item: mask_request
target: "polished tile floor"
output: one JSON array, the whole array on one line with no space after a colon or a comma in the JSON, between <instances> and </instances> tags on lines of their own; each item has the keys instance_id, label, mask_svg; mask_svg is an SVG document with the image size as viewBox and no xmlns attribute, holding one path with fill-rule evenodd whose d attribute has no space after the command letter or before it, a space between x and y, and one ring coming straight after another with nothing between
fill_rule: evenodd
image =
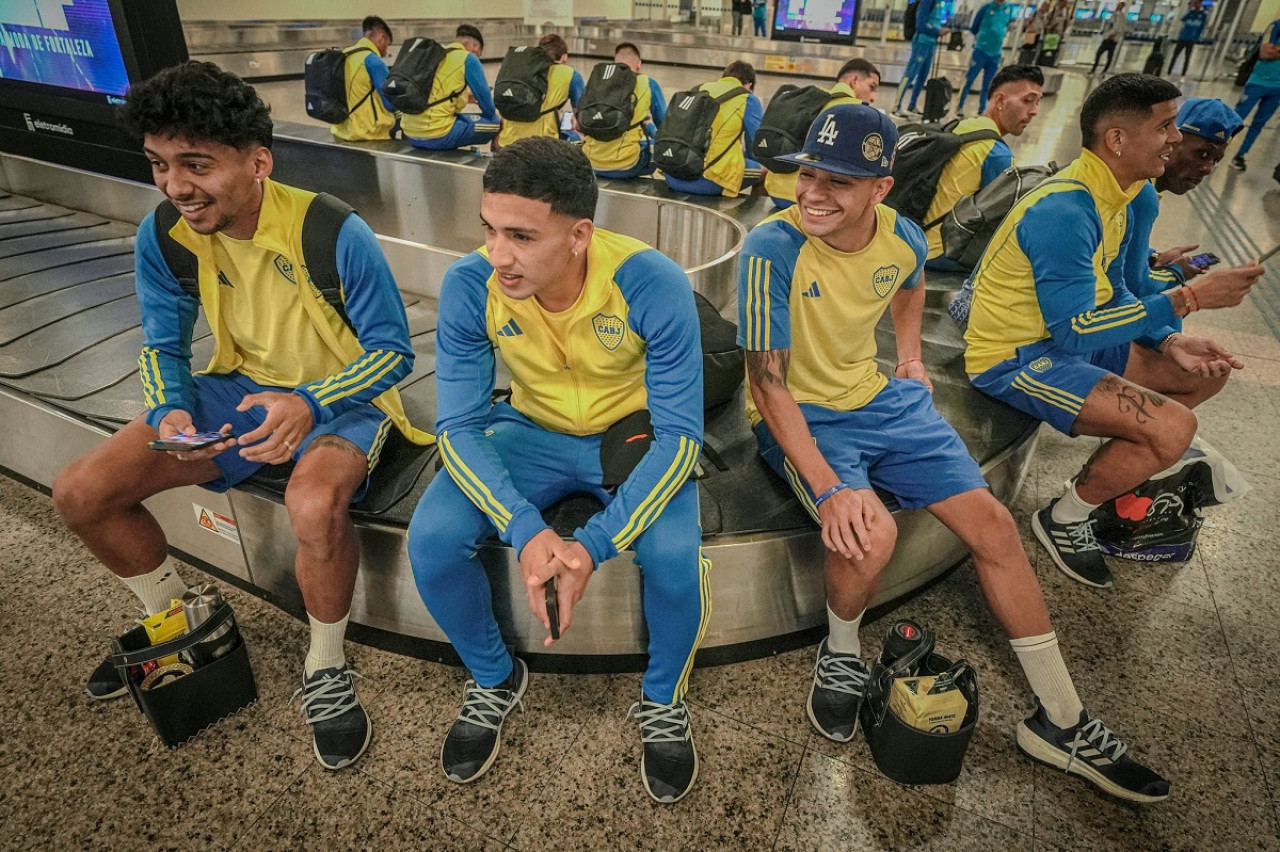
<instances>
[{"instance_id":1,"label":"polished tile floor","mask_svg":"<svg viewBox=\"0 0 1280 852\"><path fill-rule=\"evenodd\" d=\"M903 789L878 774L863 741L840 746L812 735L803 712L812 648L739 665L695 670L690 696L702 765L699 785L679 806L658 806L645 797L638 778L639 736L623 715L638 693L638 676L533 675L522 713L509 719L501 759L483 780L463 788L445 781L438 768L439 745L460 701L463 671L348 643L348 652L377 730L370 752L355 769L334 774L316 765L299 711L286 701L297 685L306 639L305 626L256 598L231 590L262 694L256 704L175 751L163 749L127 699L98 705L84 697L81 682L134 611L134 601L60 526L47 496L0 477L0 734L0 848L31 850L511 849L872 850L1280 850L1280 755L1275 684L1280 681L1280 560L1274 546L1280 518L1280 350L1274 312L1280 273L1273 273L1241 308L1195 316L1190 328L1223 341L1248 362L1218 398L1201 408L1201 433L1235 462L1254 487L1245 500L1210 512L1196 556L1187 564L1158 566L1114 561L1115 589L1094 591L1061 576L1035 544L1026 522L1090 453L1091 445L1044 431L1026 486L1012 508L1044 588L1066 656L1087 705L1133 744L1133 752L1173 780L1174 795L1160 806L1132 807L1106 798L1081 781L1030 763L1013 745L1013 725L1029 708L1025 684L1010 648L984 606L968 565L897 611L934 627L944 650L969 658L981 676L984 710L962 774L952 785ZM1198 241L1231 261L1280 239L1280 191L1269 175L1280 155L1280 138L1273 128L1259 141L1245 175L1223 169L1188 197L1168 199L1155 236L1159 245ZM1023 161L1070 159L1079 141L1074 125L1087 80L1073 73L1016 149ZM863 629L866 651L876 652L888 618ZM299 83L264 86L283 118L281 105ZM1235 99L1226 84L1194 84L1187 91Z\"/></svg>"}]
</instances>

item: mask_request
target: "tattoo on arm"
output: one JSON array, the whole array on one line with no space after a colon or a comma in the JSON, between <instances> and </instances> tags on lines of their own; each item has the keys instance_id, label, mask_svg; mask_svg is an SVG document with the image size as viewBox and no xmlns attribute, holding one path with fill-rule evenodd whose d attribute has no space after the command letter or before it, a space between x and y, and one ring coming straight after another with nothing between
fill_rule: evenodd
<instances>
[{"instance_id":1,"label":"tattoo on arm","mask_svg":"<svg viewBox=\"0 0 1280 852\"><path fill-rule=\"evenodd\" d=\"M752 383L762 387L770 385L776 385L785 388L789 369L790 355L790 349L776 349L761 351L746 351L746 359L749 377Z\"/></svg>"}]
</instances>

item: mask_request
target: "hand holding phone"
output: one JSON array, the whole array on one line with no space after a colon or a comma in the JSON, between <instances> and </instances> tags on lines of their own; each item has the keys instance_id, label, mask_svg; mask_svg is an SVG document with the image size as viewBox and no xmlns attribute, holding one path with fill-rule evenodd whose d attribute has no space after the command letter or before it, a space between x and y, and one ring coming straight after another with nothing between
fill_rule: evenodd
<instances>
[{"instance_id":1,"label":"hand holding phone","mask_svg":"<svg viewBox=\"0 0 1280 852\"><path fill-rule=\"evenodd\" d=\"M1200 269L1205 269L1221 262L1220 258L1209 252L1205 252L1193 256L1188 259L1189 264Z\"/></svg>"},{"instance_id":2,"label":"hand holding phone","mask_svg":"<svg viewBox=\"0 0 1280 852\"><path fill-rule=\"evenodd\" d=\"M167 438L162 438L149 442L148 448L152 450L172 452L194 452L234 438L234 434L230 432L198 432L191 434L179 433Z\"/></svg>"},{"instance_id":3,"label":"hand holding phone","mask_svg":"<svg viewBox=\"0 0 1280 852\"><path fill-rule=\"evenodd\" d=\"M545 599L551 638L557 641L560 637L560 624L556 577L552 575L545 584Z\"/></svg>"}]
</instances>

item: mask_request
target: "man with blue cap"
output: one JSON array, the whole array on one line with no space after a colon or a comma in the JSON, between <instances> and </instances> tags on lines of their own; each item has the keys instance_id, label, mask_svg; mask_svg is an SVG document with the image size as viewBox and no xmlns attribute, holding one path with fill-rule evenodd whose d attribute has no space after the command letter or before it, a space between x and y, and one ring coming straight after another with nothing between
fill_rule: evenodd
<instances>
[{"instance_id":1,"label":"man with blue cap","mask_svg":"<svg viewBox=\"0 0 1280 852\"><path fill-rule=\"evenodd\" d=\"M1031 757L1088 779L1109 793L1131 801L1152 802L1168 797L1169 782L1129 757L1126 746L1103 724L1084 710L1061 655L1040 588L1009 511L993 496L961 439L935 408L921 346L926 242L919 226L881 203L894 182L891 174L898 131L888 116L864 104L828 107L814 120L801 152L781 158L798 164L797 204L766 219L749 234L739 260L739 342L747 351L748 411L763 459L788 484L822 530L829 635L819 646L807 708L809 721L820 735L841 743L854 738L869 672L860 655L859 624L897 541L896 523L874 489L890 492L905 510L928 509L972 549L978 580L990 608L1009 638L1034 694L1036 711L1017 726L1017 745ZM887 308L893 315L898 362L891 379L876 369L875 326Z\"/></svg>"}]
</instances>

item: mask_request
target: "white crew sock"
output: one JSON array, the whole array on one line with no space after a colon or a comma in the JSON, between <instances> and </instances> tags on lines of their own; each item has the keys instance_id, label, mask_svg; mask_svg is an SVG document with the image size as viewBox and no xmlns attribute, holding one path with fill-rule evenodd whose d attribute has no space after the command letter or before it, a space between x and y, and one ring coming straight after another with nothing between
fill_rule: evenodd
<instances>
[{"instance_id":1,"label":"white crew sock","mask_svg":"<svg viewBox=\"0 0 1280 852\"><path fill-rule=\"evenodd\" d=\"M846 621L840 618L828 607L829 634L827 644L829 650L836 653L861 657L861 648L858 634L861 620L866 611L860 612L852 621Z\"/></svg>"},{"instance_id":2,"label":"white crew sock","mask_svg":"<svg viewBox=\"0 0 1280 852\"><path fill-rule=\"evenodd\" d=\"M1083 707L1060 651L1055 632L1045 634L1009 640L1034 694L1038 697L1051 722L1059 728L1070 728L1078 724Z\"/></svg>"},{"instance_id":3,"label":"white crew sock","mask_svg":"<svg viewBox=\"0 0 1280 852\"><path fill-rule=\"evenodd\" d=\"M1076 484L1074 478L1068 485L1062 498L1055 503L1051 513L1051 519L1057 524L1078 523L1089 519L1090 514L1101 504L1089 504L1080 498L1076 489Z\"/></svg>"},{"instance_id":4,"label":"white crew sock","mask_svg":"<svg viewBox=\"0 0 1280 852\"><path fill-rule=\"evenodd\" d=\"M339 668L345 664L345 657L343 643L349 617L349 613L337 622L330 624L322 622L309 614L311 643L304 665L304 671L307 678L320 669Z\"/></svg>"},{"instance_id":5,"label":"white crew sock","mask_svg":"<svg viewBox=\"0 0 1280 852\"><path fill-rule=\"evenodd\" d=\"M121 581L140 599L148 616L168 609L172 599L180 599L187 590L187 586L175 569L166 563L162 563L159 567L148 573L132 577L120 577Z\"/></svg>"}]
</instances>

